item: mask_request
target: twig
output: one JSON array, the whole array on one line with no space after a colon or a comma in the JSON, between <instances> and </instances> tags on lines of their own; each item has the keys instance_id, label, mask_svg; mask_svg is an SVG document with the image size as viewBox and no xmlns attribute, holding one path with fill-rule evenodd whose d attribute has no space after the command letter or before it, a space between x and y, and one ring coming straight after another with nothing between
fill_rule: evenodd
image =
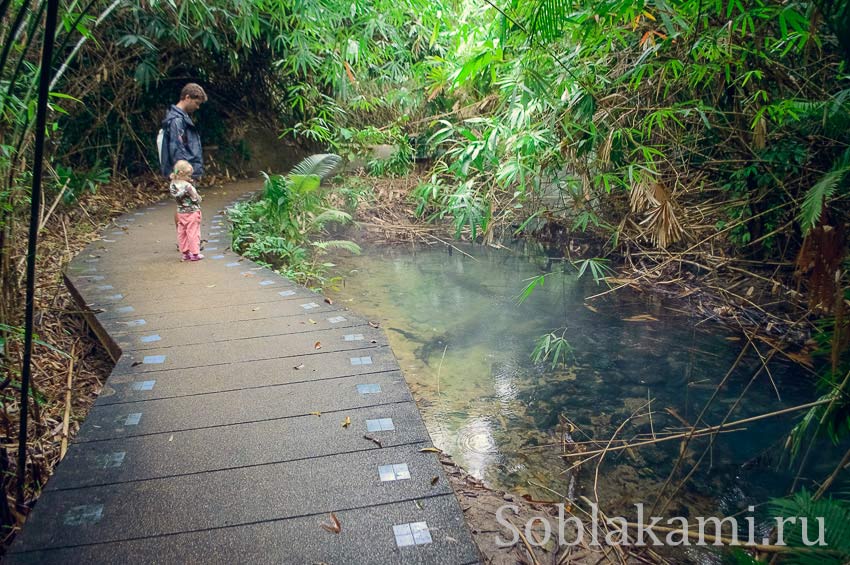
<instances>
[{"instance_id":1,"label":"twig","mask_svg":"<svg viewBox=\"0 0 850 565\"><path fill-rule=\"evenodd\" d=\"M74 370L75 349L76 343L71 346L69 365L67 376L66 392L65 397L65 406L61 442L59 459L62 460L67 452L69 432L69 425L71 410L72 388L72 382Z\"/></svg>"},{"instance_id":2,"label":"twig","mask_svg":"<svg viewBox=\"0 0 850 565\"><path fill-rule=\"evenodd\" d=\"M520 529L519 529L514 526L515 531L518 533L529 555L532 560L533 565L540 565L534 552L532 547L527 539Z\"/></svg>"},{"instance_id":3,"label":"twig","mask_svg":"<svg viewBox=\"0 0 850 565\"><path fill-rule=\"evenodd\" d=\"M462 254L466 256L475 261L479 261L477 258L462 250L450 243L432 234L426 234L430 237L436 240L441 243L450 247Z\"/></svg>"},{"instance_id":4,"label":"twig","mask_svg":"<svg viewBox=\"0 0 850 565\"><path fill-rule=\"evenodd\" d=\"M437 391L437 398L440 399L440 382L441 370L442 366L445 356L447 350L448 344L447 344L444 349L438 369L436 377Z\"/></svg>"}]
</instances>

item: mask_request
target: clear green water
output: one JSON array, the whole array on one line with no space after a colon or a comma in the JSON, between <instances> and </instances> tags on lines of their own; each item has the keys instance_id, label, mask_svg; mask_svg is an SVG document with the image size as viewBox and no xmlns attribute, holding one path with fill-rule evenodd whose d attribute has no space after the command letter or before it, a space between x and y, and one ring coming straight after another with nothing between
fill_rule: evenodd
<instances>
[{"instance_id":1,"label":"clear green water","mask_svg":"<svg viewBox=\"0 0 850 565\"><path fill-rule=\"evenodd\" d=\"M559 413L578 425L574 440L607 440L621 423L652 398L652 418L645 407L619 432L619 438L651 437L682 426L667 408L691 423L744 346L740 336L686 315L687 302L667 305L656 298L620 292L586 303L584 298L605 289L567 272L555 261L544 285L520 306L516 301L528 278L546 272L548 260L539 253L481 247L463 247L474 259L443 247L365 247L363 256L333 258L344 285L332 295L354 310L381 321L436 445L469 471L492 486L551 500L569 492L569 474L557 447ZM684 492L668 510L668 516L678 512L732 513L787 491L792 475L782 457L786 433L797 419L793 415L746 426L746 430L721 436ZM602 507L613 513L638 502L651 503L678 452L678 441L607 455L596 487ZM769 374L762 372L731 419L744 418L812 400L812 386L804 371L788 362L772 361ZM556 369L530 361L536 338L563 326L573 351L566 366ZM760 364L754 354L744 358L706 420L717 425ZM594 464L587 465L575 477L575 493L593 497ZM694 441L685 462L693 462L707 445L707 440ZM638 315L650 315L655 321L626 321ZM812 468L813 478L824 474Z\"/></svg>"}]
</instances>

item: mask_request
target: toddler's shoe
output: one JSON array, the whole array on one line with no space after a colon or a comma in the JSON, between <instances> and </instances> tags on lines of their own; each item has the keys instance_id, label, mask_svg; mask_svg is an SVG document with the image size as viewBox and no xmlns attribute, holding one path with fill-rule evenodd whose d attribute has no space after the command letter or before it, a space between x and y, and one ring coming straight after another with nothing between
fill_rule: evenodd
<instances>
[{"instance_id":1,"label":"toddler's shoe","mask_svg":"<svg viewBox=\"0 0 850 565\"><path fill-rule=\"evenodd\" d=\"M190 261L191 259L191 254L187 252L184 252L182 255L182 261Z\"/></svg>"},{"instance_id":2,"label":"toddler's shoe","mask_svg":"<svg viewBox=\"0 0 850 565\"><path fill-rule=\"evenodd\" d=\"M199 253L200 254L194 254L190 255L189 261L198 261L204 259L204 255Z\"/></svg>"}]
</instances>

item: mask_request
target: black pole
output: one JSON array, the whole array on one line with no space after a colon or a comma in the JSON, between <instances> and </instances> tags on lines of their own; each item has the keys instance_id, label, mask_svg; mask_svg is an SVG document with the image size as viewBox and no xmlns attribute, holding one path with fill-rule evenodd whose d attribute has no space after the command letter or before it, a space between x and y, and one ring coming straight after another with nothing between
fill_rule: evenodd
<instances>
[{"instance_id":1,"label":"black pole","mask_svg":"<svg viewBox=\"0 0 850 565\"><path fill-rule=\"evenodd\" d=\"M20 424L18 458L16 504L20 510L24 503L24 487L26 475L28 410L31 369L34 311L35 266L39 223L45 135L52 55L58 8L58 0L47 0L47 11L43 41L37 109L31 199L31 211L27 257L25 320L24 347L21 386Z\"/></svg>"}]
</instances>

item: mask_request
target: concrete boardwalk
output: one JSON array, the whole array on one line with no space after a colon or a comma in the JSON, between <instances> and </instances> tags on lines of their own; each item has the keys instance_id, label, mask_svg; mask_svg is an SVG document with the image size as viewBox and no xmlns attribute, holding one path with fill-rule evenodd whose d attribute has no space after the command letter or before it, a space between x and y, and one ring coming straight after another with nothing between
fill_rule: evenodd
<instances>
[{"instance_id":1,"label":"concrete boardwalk","mask_svg":"<svg viewBox=\"0 0 850 565\"><path fill-rule=\"evenodd\" d=\"M101 394L6 558L7 563L470 563L479 559L457 502L434 454L419 450L432 444L383 332L356 315L231 252L222 210L233 200L259 188L256 182L232 185L204 193L205 261L181 264L174 244L173 205L169 200L122 217L72 262L66 272L70 288L92 311L92 325L118 361ZM336 534L322 527L334 512L342 529Z\"/></svg>"}]
</instances>

